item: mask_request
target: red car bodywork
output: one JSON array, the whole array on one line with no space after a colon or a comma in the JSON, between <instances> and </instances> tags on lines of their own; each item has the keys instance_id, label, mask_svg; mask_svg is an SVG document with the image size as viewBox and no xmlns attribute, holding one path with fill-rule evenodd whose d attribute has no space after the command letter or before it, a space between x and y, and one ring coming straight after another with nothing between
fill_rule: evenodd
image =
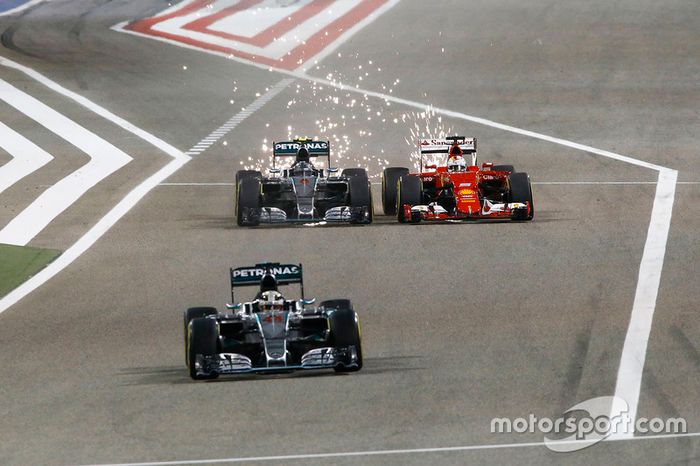
<instances>
[{"instance_id":1,"label":"red car bodywork","mask_svg":"<svg viewBox=\"0 0 700 466\"><path fill-rule=\"evenodd\" d=\"M403 217L412 221L427 220L511 219L516 209L521 217L526 209L526 216L530 218L533 207L530 202L510 202L508 196L510 171L493 170L493 163L484 163L481 167L470 164L464 172L449 172L447 166L426 165L425 168L434 170L407 175L418 177L422 180L423 192L430 202L417 207L406 204L397 207L403 208ZM472 161L475 162L476 141L474 140L473 151L465 153L461 150L459 142L455 140L451 146L446 157L474 154Z\"/></svg>"}]
</instances>

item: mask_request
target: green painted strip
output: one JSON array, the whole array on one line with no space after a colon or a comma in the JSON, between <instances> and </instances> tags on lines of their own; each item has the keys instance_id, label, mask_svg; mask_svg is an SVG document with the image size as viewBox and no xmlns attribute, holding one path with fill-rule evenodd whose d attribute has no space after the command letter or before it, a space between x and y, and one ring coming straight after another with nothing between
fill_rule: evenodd
<instances>
[{"instance_id":1,"label":"green painted strip","mask_svg":"<svg viewBox=\"0 0 700 466\"><path fill-rule=\"evenodd\" d=\"M60 255L61 251L29 247L0 244L0 297L4 296L18 286L23 282L35 274Z\"/></svg>"}]
</instances>

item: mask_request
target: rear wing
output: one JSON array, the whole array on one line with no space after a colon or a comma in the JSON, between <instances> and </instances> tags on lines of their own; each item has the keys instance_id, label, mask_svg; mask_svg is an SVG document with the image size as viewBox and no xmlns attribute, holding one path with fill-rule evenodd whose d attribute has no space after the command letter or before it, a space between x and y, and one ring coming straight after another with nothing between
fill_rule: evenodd
<instances>
[{"instance_id":1,"label":"rear wing","mask_svg":"<svg viewBox=\"0 0 700 466\"><path fill-rule=\"evenodd\" d=\"M428 154L448 154L453 145L458 145L463 154L472 154L473 164L476 164L474 154L476 153L477 145L477 141L475 137L452 136L438 139L420 139L419 146L421 158L421 173L423 170L423 155Z\"/></svg>"},{"instance_id":2,"label":"rear wing","mask_svg":"<svg viewBox=\"0 0 700 466\"><path fill-rule=\"evenodd\" d=\"M307 149L310 157L328 157L328 166L330 167L330 141L315 141L309 138L297 138L291 141L273 142L273 168L277 157L291 157L296 156L297 152L303 147Z\"/></svg>"},{"instance_id":3,"label":"rear wing","mask_svg":"<svg viewBox=\"0 0 700 466\"><path fill-rule=\"evenodd\" d=\"M302 264L261 263L254 266L231 268L230 273L232 302L235 302L234 295L234 288L245 286L259 286L263 277L268 274L274 275L278 285L287 285L299 283L301 288L301 297L304 299L303 277Z\"/></svg>"}]
</instances>

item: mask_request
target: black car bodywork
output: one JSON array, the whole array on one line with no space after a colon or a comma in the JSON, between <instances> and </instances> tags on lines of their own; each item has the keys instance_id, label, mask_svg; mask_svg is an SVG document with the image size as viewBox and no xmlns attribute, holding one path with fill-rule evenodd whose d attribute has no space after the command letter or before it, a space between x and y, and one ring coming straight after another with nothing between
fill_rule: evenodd
<instances>
[{"instance_id":1,"label":"black car bodywork","mask_svg":"<svg viewBox=\"0 0 700 466\"><path fill-rule=\"evenodd\" d=\"M184 316L186 360L190 375L194 379L216 378L221 374L230 374L272 372L285 372L302 369L316 369L331 368L339 372L353 372L362 368L362 356L359 321L350 301L346 299L326 300L317 307L309 307L315 301L304 299L302 264L263 263L250 267L231 268L232 299L234 288L241 286L260 286L260 292L254 301L227 305L226 311L220 313L215 308L199 307L187 309ZM262 292L295 282L301 285L301 300L285 300L283 311L263 311L258 308L258 298Z\"/></svg>"},{"instance_id":2,"label":"black car bodywork","mask_svg":"<svg viewBox=\"0 0 700 466\"><path fill-rule=\"evenodd\" d=\"M371 189L366 170L357 168L344 170L339 174L337 168L322 169L314 166L310 159L317 157L326 157L330 168L330 145L328 141L314 141L307 139L296 139L292 141L273 143L273 166L268 177L263 177L260 171L248 170L239 171L236 176L237 197L236 206L237 222L239 226L255 226L261 223L326 222L371 223L373 219L373 205L371 195ZM281 169L276 166L276 158L295 156L295 161L291 167Z\"/></svg>"}]
</instances>

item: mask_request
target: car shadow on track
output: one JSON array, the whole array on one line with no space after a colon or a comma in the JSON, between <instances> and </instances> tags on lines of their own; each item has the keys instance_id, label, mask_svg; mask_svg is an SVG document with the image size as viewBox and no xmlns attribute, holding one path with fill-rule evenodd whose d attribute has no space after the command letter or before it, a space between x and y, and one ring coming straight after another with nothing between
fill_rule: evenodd
<instances>
[{"instance_id":1,"label":"car shadow on track","mask_svg":"<svg viewBox=\"0 0 700 466\"><path fill-rule=\"evenodd\" d=\"M122 368L117 375L125 380L120 385L126 386L141 385L173 385L194 383L253 382L258 383L282 379L297 379L333 377L359 376L421 370L428 368L422 364L426 358L421 356L397 356L395 357L376 357L364 359L364 366L359 373L347 374L337 374L330 369L318 370L299 371L281 374L247 374L223 376L217 379L203 382L195 382L189 377L187 369L181 365Z\"/></svg>"}]
</instances>

